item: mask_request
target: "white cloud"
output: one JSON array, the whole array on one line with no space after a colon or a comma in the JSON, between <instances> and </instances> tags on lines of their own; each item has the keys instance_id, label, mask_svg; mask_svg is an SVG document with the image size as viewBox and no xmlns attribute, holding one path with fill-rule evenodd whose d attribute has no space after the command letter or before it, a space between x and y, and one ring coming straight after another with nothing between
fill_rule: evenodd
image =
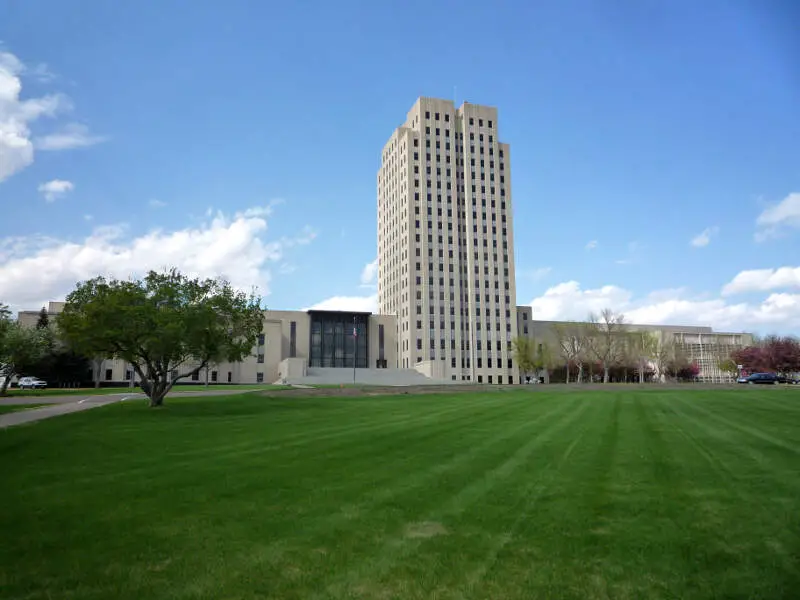
<instances>
[{"instance_id":1,"label":"white cloud","mask_svg":"<svg viewBox=\"0 0 800 600\"><path fill-rule=\"evenodd\" d=\"M324 300L302 310L360 311L377 313L378 309L378 300L377 293L373 293L365 296L335 296ZM362 270L360 277L360 287L374 290L376 288L379 262L378 258L366 264Z\"/></svg>"},{"instance_id":2,"label":"white cloud","mask_svg":"<svg viewBox=\"0 0 800 600\"><path fill-rule=\"evenodd\" d=\"M167 203L163 201L153 198L154 199L150 199L148 203L151 208L162 208L167 206Z\"/></svg>"},{"instance_id":3,"label":"white cloud","mask_svg":"<svg viewBox=\"0 0 800 600\"><path fill-rule=\"evenodd\" d=\"M713 235L714 236L719 232L719 228L717 226L713 226L705 229L699 234L692 238L690 242L690 245L698 248L707 246L710 242Z\"/></svg>"},{"instance_id":4,"label":"white cloud","mask_svg":"<svg viewBox=\"0 0 800 600\"><path fill-rule=\"evenodd\" d=\"M42 117L52 117L60 111L68 110L70 106L68 99L60 94L42 96L37 98L21 99L22 83L20 76L25 70L24 64L13 54L6 52L0 52L0 182L31 164L34 159L34 146L31 140L30 124Z\"/></svg>"},{"instance_id":5,"label":"white cloud","mask_svg":"<svg viewBox=\"0 0 800 600\"><path fill-rule=\"evenodd\" d=\"M625 305L629 302L631 296L630 292L616 286L611 285L592 290L582 290L578 281L568 281L549 288L543 294L530 302L532 309L533 318L538 320L585 319L590 312L598 312L604 308Z\"/></svg>"},{"instance_id":6,"label":"white cloud","mask_svg":"<svg viewBox=\"0 0 800 600\"><path fill-rule=\"evenodd\" d=\"M74 189L74 185L71 181L55 179L39 185L38 190L44 197L47 202L52 202Z\"/></svg>"},{"instance_id":7,"label":"white cloud","mask_svg":"<svg viewBox=\"0 0 800 600\"><path fill-rule=\"evenodd\" d=\"M49 82L55 78L44 63L29 68L16 56L8 52L0 52L0 182L30 165L34 160L35 149L56 150L89 146L105 140L106 138L90 134L85 125L75 123L67 125L58 132L46 134L32 141L30 125L42 117L54 117L73 108L68 97L62 94L52 94L26 99L22 98L22 75L33 77L41 82Z\"/></svg>"},{"instance_id":8,"label":"white cloud","mask_svg":"<svg viewBox=\"0 0 800 600\"><path fill-rule=\"evenodd\" d=\"M770 238L777 237L788 229L796 228L800 228L800 193L796 192L790 194L780 202L767 207L758 217L756 221L757 230L755 235L756 241L763 241Z\"/></svg>"},{"instance_id":9,"label":"white cloud","mask_svg":"<svg viewBox=\"0 0 800 600\"><path fill-rule=\"evenodd\" d=\"M85 221L92 221L94 217L90 214L85 214L83 217Z\"/></svg>"},{"instance_id":10,"label":"white cloud","mask_svg":"<svg viewBox=\"0 0 800 600\"><path fill-rule=\"evenodd\" d=\"M334 296L303 310L321 310L342 311L365 312L377 313L377 294L367 296Z\"/></svg>"},{"instance_id":11,"label":"white cloud","mask_svg":"<svg viewBox=\"0 0 800 600\"><path fill-rule=\"evenodd\" d=\"M723 295L728 295L740 293L763 291L785 288L800 288L800 267L782 267L774 269L769 268L741 271L729 283L724 286L722 291Z\"/></svg>"},{"instance_id":12,"label":"white cloud","mask_svg":"<svg viewBox=\"0 0 800 600\"><path fill-rule=\"evenodd\" d=\"M377 284L377 280L379 263L379 259L375 258L372 262L366 264L362 271L360 280L361 280L361 287L375 287Z\"/></svg>"},{"instance_id":13,"label":"white cloud","mask_svg":"<svg viewBox=\"0 0 800 600\"><path fill-rule=\"evenodd\" d=\"M533 312L533 318L539 320L584 320L589 313L608 308L624 314L627 322L646 324L704 325L713 327L718 330L745 330L791 332L800 330L800 294L776 293L756 303L730 303L721 298L692 297L683 289L657 291L637 299L631 291L613 285L609 285L594 289L582 289L577 282L571 281L548 288L542 296L535 298L530 302Z\"/></svg>"},{"instance_id":14,"label":"white cloud","mask_svg":"<svg viewBox=\"0 0 800 600\"><path fill-rule=\"evenodd\" d=\"M307 230L297 237L267 240L269 207L257 207L230 216L218 212L201 223L178 230L154 230L135 236L126 225L98 226L85 239L73 240L31 236L0 239L0 298L17 310L40 306L50 300L62 299L78 282L101 274L123 278L173 266L192 276L222 276L241 289L249 290L256 285L263 296L269 293L270 263L279 264L284 258L288 249L312 241L313 235Z\"/></svg>"},{"instance_id":15,"label":"white cloud","mask_svg":"<svg viewBox=\"0 0 800 600\"><path fill-rule=\"evenodd\" d=\"M62 150L86 147L92 146L107 141L108 137L95 135L91 134L85 125L78 123L71 123L66 125L59 131L55 132L36 138L35 143L35 147L40 150L50 151L51 150Z\"/></svg>"},{"instance_id":16,"label":"white cloud","mask_svg":"<svg viewBox=\"0 0 800 600\"><path fill-rule=\"evenodd\" d=\"M585 249L588 250L592 250L598 247L598 241L596 240L591 240L586 244Z\"/></svg>"}]
</instances>

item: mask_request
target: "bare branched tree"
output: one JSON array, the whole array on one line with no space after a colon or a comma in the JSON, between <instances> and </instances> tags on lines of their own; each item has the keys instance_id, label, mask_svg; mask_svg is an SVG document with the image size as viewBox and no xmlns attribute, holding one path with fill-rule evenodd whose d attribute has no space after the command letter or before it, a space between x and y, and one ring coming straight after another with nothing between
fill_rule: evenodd
<instances>
[{"instance_id":1,"label":"bare branched tree","mask_svg":"<svg viewBox=\"0 0 800 600\"><path fill-rule=\"evenodd\" d=\"M590 353L600 364L603 370L603 383L609 383L609 368L619 359L625 343L624 336L625 331L624 314L616 314L613 310L606 308L601 311L599 315L590 314L588 323L589 335L587 339Z\"/></svg>"}]
</instances>

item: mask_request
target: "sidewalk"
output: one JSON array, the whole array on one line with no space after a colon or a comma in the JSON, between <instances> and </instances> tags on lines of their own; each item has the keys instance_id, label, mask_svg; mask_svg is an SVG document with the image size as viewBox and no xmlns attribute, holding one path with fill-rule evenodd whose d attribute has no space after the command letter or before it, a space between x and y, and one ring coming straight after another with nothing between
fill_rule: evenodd
<instances>
[{"instance_id":1,"label":"sidewalk","mask_svg":"<svg viewBox=\"0 0 800 600\"><path fill-rule=\"evenodd\" d=\"M140 392L131 391L131 393L117 393L105 395L35 397L24 398L3 399L0 403L16 405L29 403L33 404L46 403L51 405L37 408L8 413L0 415L0 429L22 424L34 422L52 417L78 412L130 399L144 399L145 395ZM169 393L166 397L206 397L245 394L253 390L234 390L230 391L222 390L196 391L192 392L176 390Z\"/></svg>"},{"instance_id":2,"label":"sidewalk","mask_svg":"<svg viewBox=\"0 0 800 600\"><path fill-rule=\"evenodd\" d=\"M130 397L137 397L133 395L127 396L118 394L113 396L74 397L72 402L64 403L54 403L48 406L8 413L0 415L0 429L22 424L34 422L48 418L88 410L97 407L117 402Z\"/></svg>"}]
</instances>

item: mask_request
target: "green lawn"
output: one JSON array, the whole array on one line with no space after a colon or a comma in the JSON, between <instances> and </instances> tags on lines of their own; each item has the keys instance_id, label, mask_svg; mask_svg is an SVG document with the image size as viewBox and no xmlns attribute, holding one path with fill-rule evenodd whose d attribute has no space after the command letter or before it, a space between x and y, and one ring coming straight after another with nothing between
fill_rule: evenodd
<instances>
[{"instance_id":1,"label":"green lawn","mask_svg":"<svg viewBox=\"0 0 800 600\"><path fill-rule=\"evenodd\" d=\"M119 387L103 387L99 388L54 388L42 390L30 390L8 389L8 397L35 397L79 395L81 396L94 395L123 394L132 392L137 393L141 392L141 388ZM218 385L210 384L207 389L204 384L188 384L175 386L172 391L179 392L192 392L209 390L216 391L223 391L228 390L232 391L251 390L277 391L283 389L288 389L292 386L287 386L267 384Z\"/></svg>"},{"instance_id":2,"label":"green lawn","mask_svg":"<svg viewBox=\"0 0 800 600\"><path fill-rule=\"evenodd\" d=\"M35 599L283 599L364 598L511 599L796 598L800 585L800 394L791 388L717 390L560 392L521 390L509 393L313 399L256 396L169 400L164 410L148 410L142 402L123 403L0 432L0 469L4 489L0 523L0 597Z\"/></svg>"},{"instance_id":3,"label":"green lawn","mask_svg":"<svg viewBox=\"0 0 800 600\"><path fill-rule=\"evenodd\" d=\"M43 406L49 406L45 404L16 404L14 405L0 405L0 414L2 414L21 411L35 408L39 408Z\"/></svg>"}]
</instances>

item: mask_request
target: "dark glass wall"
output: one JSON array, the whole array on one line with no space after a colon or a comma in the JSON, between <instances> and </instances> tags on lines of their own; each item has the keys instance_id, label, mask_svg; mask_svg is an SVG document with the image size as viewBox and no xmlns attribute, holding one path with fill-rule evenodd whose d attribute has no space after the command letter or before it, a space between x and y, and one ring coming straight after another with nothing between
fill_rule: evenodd
<instances>
[{"instance_id":1,"label":"dark glass wall","mask_svg":"<svg viewBox=\"0 0 800 600\"><path fill-rule=\"evenodd\" d=\"M338 312L321 312L315 311L310 313L311 322L309 367L330 367L353 368L355 360L355 366L359 368L365 368L369 365L368 346L368 321L369 315ZM357 337L353 336L354 326L357 331Z\"/></svg>"}]
</instances>

